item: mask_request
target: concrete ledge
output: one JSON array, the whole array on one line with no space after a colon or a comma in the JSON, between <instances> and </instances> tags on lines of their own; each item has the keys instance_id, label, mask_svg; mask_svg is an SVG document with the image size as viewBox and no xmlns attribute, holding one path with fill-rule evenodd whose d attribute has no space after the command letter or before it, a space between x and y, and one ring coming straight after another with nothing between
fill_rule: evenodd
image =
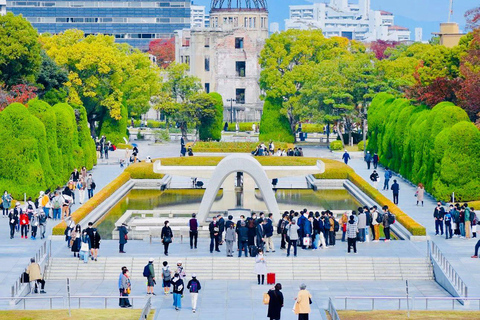
<instances>
[{"instance_id":1,"label":"concrete ledge","mask_svg":"<svg viewBox=\"0 0 480 320\"><path fill-rule=\"evenodd\" d=\"M307 183L313 190L334 189L344 189L344 182L347 180L341 179L317 179L312 175L311 174L306 176Z\"/></svg>"}]
</instances>

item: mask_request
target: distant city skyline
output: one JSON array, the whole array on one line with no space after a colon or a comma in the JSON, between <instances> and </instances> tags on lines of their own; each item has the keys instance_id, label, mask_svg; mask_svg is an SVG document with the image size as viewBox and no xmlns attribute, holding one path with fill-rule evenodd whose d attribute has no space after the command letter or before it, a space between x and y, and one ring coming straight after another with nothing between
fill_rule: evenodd
<instances>
[{"instance_id":1,"label":"distant city skyline","mask_svg":"<svg viewBox=\"0 0 480 320\"><path fill-rule=\"evenodd\" d=\"M374 10L383 10L391 12L395 15L395 24L409 28L413 33L416 27L423 28L423 40L430 40L432 32L437 32L439 29L439 23L448 21L449 0L405 0L401 1L385 0L371 0L371 8ZM289 5L294 5L309 4L317 2L328 2L331 0L268 0L269 16L270 23L275 22L279 23L280 30L285 30L285 21L289 16ZM454 0L453 11L451 21L459 24L462 31L465 29L465 22L464 13L475 6L474 1L468 0ZM210 0L195 0L193 4L206 6L208 12L210 5Z\"/></svg>"}]
</instances>

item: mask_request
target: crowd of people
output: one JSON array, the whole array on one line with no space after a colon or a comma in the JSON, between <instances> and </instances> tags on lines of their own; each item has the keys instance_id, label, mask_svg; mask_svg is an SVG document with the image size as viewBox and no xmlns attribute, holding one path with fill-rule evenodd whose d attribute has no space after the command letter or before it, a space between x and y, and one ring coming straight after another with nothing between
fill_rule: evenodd
<instances>
[{"instance_id":1,"label":"crowd of people","mask_svg":"<svg viewBox=\"0 0 480 320\"><path fill-rule=\"evenodd\" d=\"M93 193L96 186L92 174L88 174L86 168L84 167L79 171L75 168L71 174L68 182L65 187L60 187L55 190L48 189L44 191L40 191L38 197L34 198L30 197L23 203L19 200L14 200L10 193L5 189L1 199L3 217L8 219L10 230L10 239L14 238L16 233L20 233L22 239L28 239L35 240L39 237L44 240L45 236L47 219L58 220L62 220L70 217L72 204L73 205L77 199L81 205L85 200L85 192L89 199L93 197ZM78 189L78 197L75 196Z\"/></svg>"},{"instance_id":2,"label":"crowd of people","mask_svg":"<svg viewBox=\"0 0 480 320\"><path fill-rule=\"evenodd\" d=\"M277 148L277 150L275 150L275 146L273 141L270 141L268 148L263 142L258 145L255 150L254 150L250 153L255 156L291 156L302 157L303 155L303 151L301 147L288 148L288 150Z\"/></svg>"}]
</instances>

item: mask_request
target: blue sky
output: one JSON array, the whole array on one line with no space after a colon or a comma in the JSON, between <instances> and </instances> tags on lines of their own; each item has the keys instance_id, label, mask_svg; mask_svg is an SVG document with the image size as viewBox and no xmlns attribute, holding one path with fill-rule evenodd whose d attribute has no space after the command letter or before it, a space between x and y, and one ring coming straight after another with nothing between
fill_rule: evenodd
<instances>
[{"instance_id":1,"label":"blue sky","mask_svg":"<svg viewBox=\"0 0 480 320\"><path fill-rule=\"evenodd\" d=\"M391 12L395 15L395 24L404 26L410 28L413 37L413 32L415 27L422 27L424 40L430 39L432 32L438 31L440 22L446 22L448 17L449 0L371 0L371 7L375 10L383 10ZM313 2L329 2L329 0L305 1L307 0L268 0L270 22L279 22L281 29L284 29L284 19L288 18L289 10L288 6L298 4L307 4ZM477 0L454 0L452 21L459 23L462 30L465 25L464 12L478 5ZM205 5L209 9L210 0L194 0L194 4Z\"/></svg>"}]
</instances>

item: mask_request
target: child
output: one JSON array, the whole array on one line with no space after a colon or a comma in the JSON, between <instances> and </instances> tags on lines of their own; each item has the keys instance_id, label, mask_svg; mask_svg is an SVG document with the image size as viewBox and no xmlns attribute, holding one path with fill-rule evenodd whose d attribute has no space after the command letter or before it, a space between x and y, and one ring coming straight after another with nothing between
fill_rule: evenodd
<instances>
[{"instance_id":1,"label":"child","mask_svg":"<svg viewBox=\"0 0 480 320\"><path fill-rule=\"evenodd\" d=\"M164 294L167 295L168 295L170 290L171 276L171 272L169 268L167 260L163 262L162 275L162 283L164 290Z\"/></svg>"}]
</instances>

